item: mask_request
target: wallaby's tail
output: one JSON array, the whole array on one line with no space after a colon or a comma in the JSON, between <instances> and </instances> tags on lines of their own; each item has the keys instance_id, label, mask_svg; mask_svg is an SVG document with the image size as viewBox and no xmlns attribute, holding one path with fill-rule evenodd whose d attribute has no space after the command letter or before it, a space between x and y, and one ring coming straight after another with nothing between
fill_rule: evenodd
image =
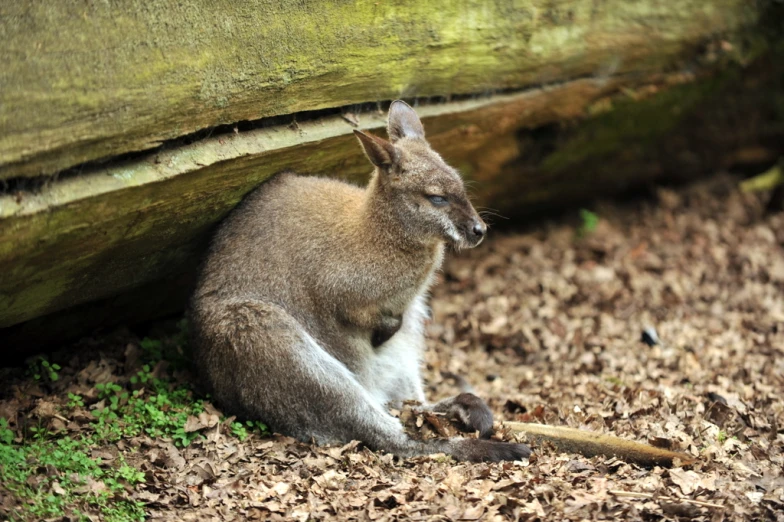
<instances>
[{"instance_id":1,"label":"wallaby's tail","mask_svg":"<svg viewBox=\"0 0 784 522\"><path fill-rule=\"evenodd\" d=\"M379 405L346 367L322 348L293 317L277 305L255 300L235 300L200 304L194 308L197 364L218 402L230 411L252 418L261 419L282 433L307 441L314 439L319 443L359 440L374 449L385 450L403 457L441 452L449 454L460 460L481 461L513 460L527 457L531 453L526 445L474 439L460 439L415 441L406 435L400 422Z\"/></svg>"}]
</instances>

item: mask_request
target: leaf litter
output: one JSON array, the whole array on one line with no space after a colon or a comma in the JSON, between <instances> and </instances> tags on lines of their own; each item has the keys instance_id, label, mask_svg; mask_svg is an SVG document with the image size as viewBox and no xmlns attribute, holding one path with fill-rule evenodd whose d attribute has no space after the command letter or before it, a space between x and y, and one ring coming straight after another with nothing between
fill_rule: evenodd
<instances>
[{"instance_id":1,"label":"leaf litter","mask_svg":"<svg viewBox=\"0 0 784 522\"><path fill-rule=\"evenodd\" d=\"M71 503L50 517L31 514L32 501L4 479L11 474L0 459L0 511L6 519L91 520L133 519L100 507L98 499L141 506L145 517L156 520L687 520L784 520L784 214L766 215L760 196L738 192L735 179L722 176L679 190L659 188L655 201L598 204L590 230L567 218L534 225L515 233L497 233L484 246L449 259L433 295L433 320L428 328L425 380L432 400L458 393L454 375L472 386L501 420L545 423L607 433L686 453L698 459L692 466L646 469L615 458L558 453L545 443L528 462L460 463L442 455L402 459L369 450L357 442L326 448L263 432L225 415L204 397L188 391L166 402L159 396L194 387L181 341L178 354L153 353L161 347L126 330L85 340L49 357L58 363L24 372L5 368L0 375L0 448L17 448L32 440L89 440L89 457L106 471L104 477L68 475L52 464L33 466L24 487ZM457 429L441 416L424 413L409 405L397 413L414 437L454 436ZM104 426L106 437L96 438L96 411L147 407L155 396L166 419L138 418L139 429L128 429L126 416ZM167 322L148 335L170 340L180 334ZM516 437L498 423L497 438Z\"/></svg>"}]
</instances>

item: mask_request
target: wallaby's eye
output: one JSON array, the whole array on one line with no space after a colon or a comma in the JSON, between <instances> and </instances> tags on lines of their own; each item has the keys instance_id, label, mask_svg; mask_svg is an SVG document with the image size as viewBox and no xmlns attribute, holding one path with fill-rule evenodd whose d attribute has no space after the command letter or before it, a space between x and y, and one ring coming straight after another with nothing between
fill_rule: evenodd
<instances>
[{"instance_id":1,"label":"wallaby's eye","mask_svg":"<svg viewBox=\"0 0 784 522\"><path fill-rule=\"evenodd\" d=\"M426 195L427 199L434 205L437 206L444 206L448 204L448 200L444 197L439 195Z\"/></svg>"}]
</instances>

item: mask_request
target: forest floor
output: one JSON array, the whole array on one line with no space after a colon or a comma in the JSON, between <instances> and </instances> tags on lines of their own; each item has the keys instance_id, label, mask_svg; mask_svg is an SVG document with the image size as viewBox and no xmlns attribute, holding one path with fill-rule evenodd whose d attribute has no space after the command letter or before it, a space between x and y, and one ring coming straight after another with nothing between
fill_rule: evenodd
<instances>
[{"instance_id":1,"label":"forest floor","mask_svg":"<svg viewBox=\"0 0 784 522\"><path fill-rule=\"evenodd\" d=\"M0 369L0 511L4 520L257 520L673 520L784 520L784 214L764 215L762 198L738 193L735 179L721 177L678 190L659 189L654 199L596 205L580 219L571 217L531 224L521 232L494 233L481 247L450 258L433 296L434 319L429 328L425 376L430 399L456 394L455 386L442 372L463 376L488 403L499 420L521 420L576 427L670 447L698 458L693 466L648 469L613 458L563 454L540 444L529 461L488 464L455 463L442 455L405 459L371 451L354 442L342 447L317 447L265 432L264 425L227 419L206 400L191 391L195 382L188 371L186 323L163 322L141 333L126 330L84 340L65 351L29 361L27 368ZM641 332L654 326L661 342L652 346L641 341Z\"/></svg>"}]
</instances>

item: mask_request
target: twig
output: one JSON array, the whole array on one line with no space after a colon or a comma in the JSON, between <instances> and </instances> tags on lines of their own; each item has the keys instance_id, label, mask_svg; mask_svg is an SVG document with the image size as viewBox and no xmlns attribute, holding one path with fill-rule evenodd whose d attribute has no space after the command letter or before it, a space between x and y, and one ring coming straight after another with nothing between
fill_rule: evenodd
<instances>
[{"instance_id":1,"label":"twig","mask_svg":"<svg viewBox=\"0 0 784 522\"><path fill-rule=\"evenodd\" d=\"M742 192L754 192L766 190L772 190L778 186L784 185L784 162L779 162L767 171L763 173L748 179L740 183L740 188Z\"/></svg>"},{"instance_id":2,"label":"twig","mask_svg":"<svg viewBox=\"0 0 784 522\"><path fill-rule=\"evenodd\" d=\"M693 504L701 507L718 508L723 508L724 506L720 504L684 498L678 498L669 496L649 494L651 493L626 491L622 490L609 490L609 493L618 497L637 498L644 498L654 500L662 500L674 502L680 502Z\"/></svg>"},{"instance_id":3,"label":"twig","mask_svg":"<svg viewBox=\"0 0 784 522\"><path fill-rule=\"evenodd\" d=\"M505 421L502 425L513 432L525 434L528 439L537 442L549 442L561 451L578 453L590 458L599 455L609 457L616 457L645 466L672 466L675 461L679 461L684 464L693 464L696 459L692 456L605 434L561 426L553 426L509 421Z\"/></svg>"}]
</instances>

